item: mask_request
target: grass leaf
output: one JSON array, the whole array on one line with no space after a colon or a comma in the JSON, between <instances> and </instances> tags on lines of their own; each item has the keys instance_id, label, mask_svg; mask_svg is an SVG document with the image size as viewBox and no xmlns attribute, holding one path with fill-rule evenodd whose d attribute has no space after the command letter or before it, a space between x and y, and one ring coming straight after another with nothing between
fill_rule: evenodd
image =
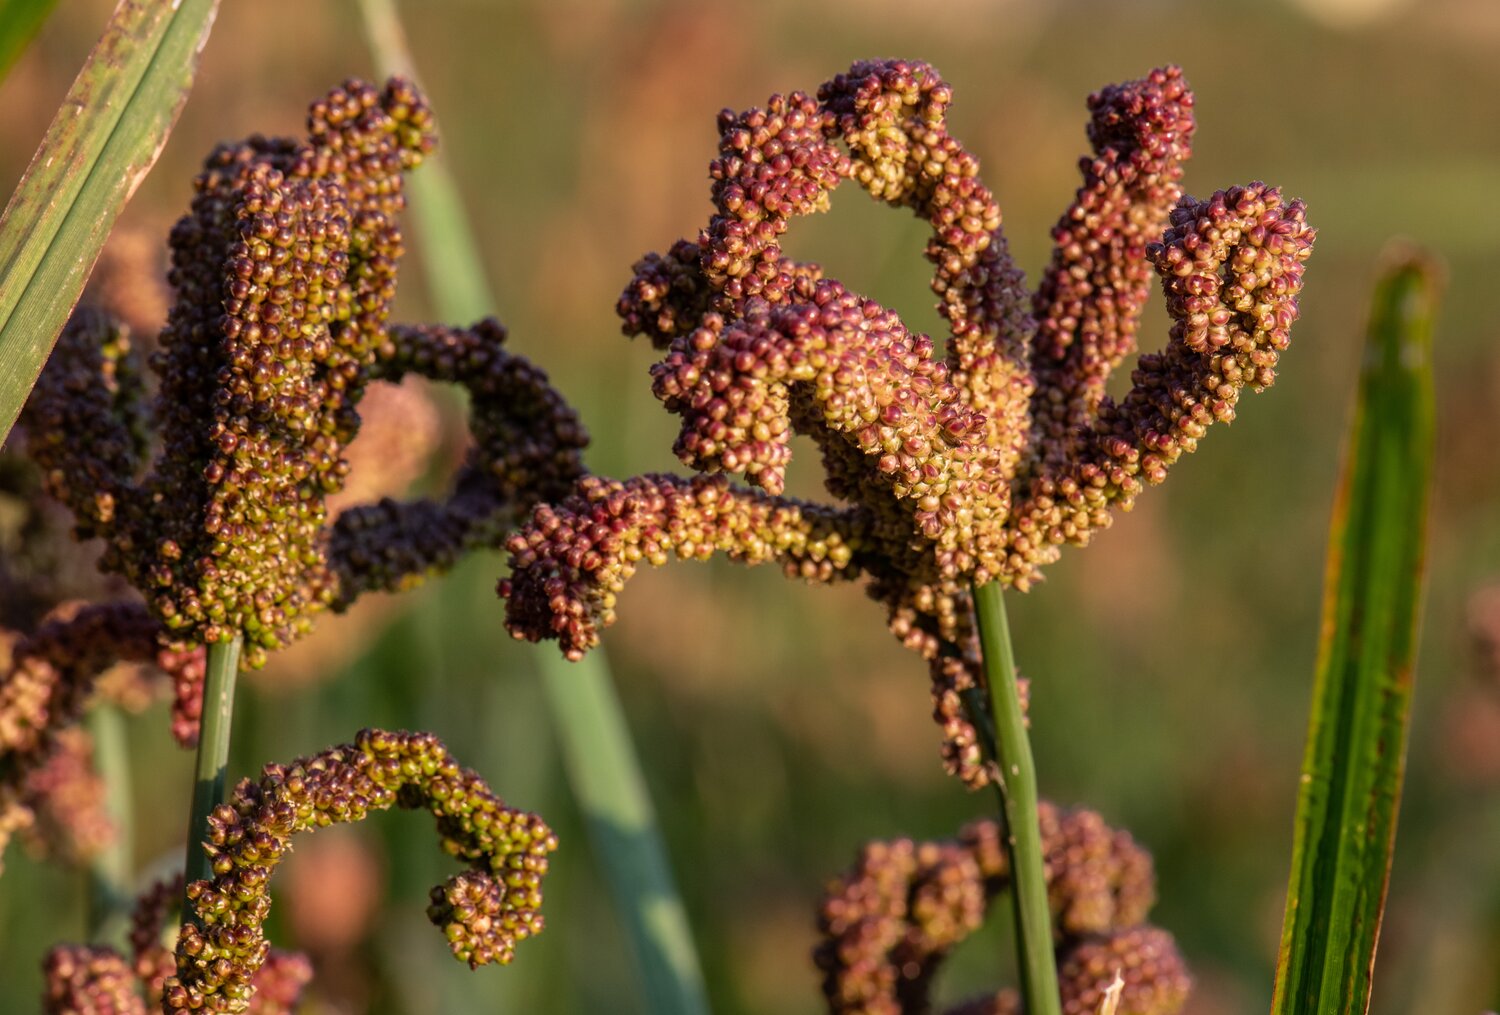
<instances>
[{"instance_id":1,"label":"grass leaf","mask_svg":"<svg viewBox=\"0 0 1500 1015\"><path fill-rule=\"evenodd\" d=\"M648 789L638 763L622 709L601 650L596 649L578 663L570 663L547 645L536 655L571 787L588 825L594 853L631 942L648 1012L654 1015L705 1015L709 1010L706 989L685 908L679 896Z\"/></svg>"},{"instance_id":2,"label":"grass leaf","mask_svg":"<svg viewBox=\"0 0 1500 1015\"><path fill-rule=\"evenodd\" d=\"M93 264L119 212L156 159L185 100L201 50L217 12L218 0L122 0L66 97L0 220L0 442L9 432L57 336L81 293Z\"/></svg>"},{"instance_id":3,"label":"grass leaf","mask_svg":"<svg viewBox=\"0 0 1500 1015\"><path fill-rule=\"evenodd\" d=\"M571 786L588 826L594 853L629 938L647 1009L655 1015L705 1015L709 1010L705 982L684 905L679 894L651 800L604 654L598 649L578 663L568 663L551 645L534 653ZM422 241L420 250L435 311L449 323L466 324L493 311L493 298L482 270L483 260L465 215L461 196L441 157L428 159L407 183L412 217ZM360 0L365 30L381 72L416 76L393 0Z\"/></svg>"},{"instance_id":4,"label":"grass leaf","mask_svg":"<svg viewBox=\"0 0 1500 1015\"><path fill-rule=\"evenodd\" d=\"M1408 736L1424 564L1425 533L1434 450L1434 409L1431 340L1437 285L1434 268L1417 257L1405 257L1385 274L1376 289L1354 417L1330 536L1319 656L1295 825L1292 866L1272 1010L1275 1015L1325 1015L1368 1012L1374 958L1388 886Z\"/></svg>"},{"instance_id":5,"label":"grass leaf","mask_svg":"<svg viewBox=\"0 0 1500 1015\"><path fill-rule=\"evenodd\" d=\"M58 0L5 0L0 6L0 81L4 78L51 12Z\"/></svg>"}]
</instances>

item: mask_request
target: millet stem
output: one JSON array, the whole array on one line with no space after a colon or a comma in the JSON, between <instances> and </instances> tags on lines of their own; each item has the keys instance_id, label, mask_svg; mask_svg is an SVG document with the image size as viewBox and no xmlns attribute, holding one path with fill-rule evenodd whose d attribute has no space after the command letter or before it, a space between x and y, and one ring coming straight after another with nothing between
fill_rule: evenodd
<instances>
[{"instance_id":1,"label":"millet stem","mask_svg":"<svg viewBox=\"0 0 1500 1015\"><path fill-rule=\"evenodd\" d=\"M1062 1015L1038 811L1038 793L1034 762L1021 703L1008 623L999 582L974 586L973 595L989 693L989 707L994 725L994 752L1000 778L994 782L1000 798L1005 845L1011 868L1019 968L1026 1011L1032 1015Z\"/></svg>"},{"instance_id":2,"label":"millet stem","mask_svg":"<svg viewBox=\"0 0 1500 1015\"><path fill-rule=\"evenodd\" d=\"M235 684L243 638L238 633L231 640L210 643L207 650L207 671L203 690L202 713L196 761L185 868L187 883L213 877L211 860L202 846L208 835L208 821L212 810L223 801L230 741ZM184 920L192 908L184 906Z\"/></svg>"}]
</instances>

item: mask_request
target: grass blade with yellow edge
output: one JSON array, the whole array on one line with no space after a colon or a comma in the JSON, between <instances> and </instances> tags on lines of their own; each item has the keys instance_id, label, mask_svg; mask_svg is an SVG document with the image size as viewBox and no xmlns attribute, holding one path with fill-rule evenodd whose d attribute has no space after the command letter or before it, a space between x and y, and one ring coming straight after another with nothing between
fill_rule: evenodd
<instances>
[{"instance_id":1,"label":"grass blade with yellow edge","mask_svg":"<svg viewBox=\"0 0 1500 1015\"><path fill-rule=\"evenodd\" d=\"M0 219L0 442L7 436L82 288L117 215L156 159L183 105L218 6L218 0L122 0L78 75Z\"/></svg>"},{"instance_id":2,"label":"grass blade with yellow edge","mask_svg":"<svg viewBox=\"0 0 1500 1015\"><path fill-rule=\"evenodd\" d=\"M1375 953L1388 886L1408 738L1424 568L1424 548L1434 450L1434 407L1431 338L1438 287L1434 267L1416 256L1404 256L1383 275L1375 294L1358 397L1330 534L1319 656L1296 816L1292 865L1272 1009L1274 1015L1337 1015L1368 1012Z\"/></svg>"}]
</instances>

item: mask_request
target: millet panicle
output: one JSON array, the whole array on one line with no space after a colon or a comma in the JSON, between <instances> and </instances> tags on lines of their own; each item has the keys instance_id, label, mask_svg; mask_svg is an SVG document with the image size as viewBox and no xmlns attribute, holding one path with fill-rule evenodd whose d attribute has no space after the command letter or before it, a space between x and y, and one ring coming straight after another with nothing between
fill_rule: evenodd
<instances>
[{"instance_id":1,"label":"millet panicle","mask_svg":"<svg viewBox=\"0 0 1500 1015\"><path fill-rule=\"evenodd\" d=\"M767 552L746 553L735 537L711 545L749 563L775 559L790 573L816 582L865 578L871 596L886 605L893 634L928 660L946 764L973 786L990 779L961 697L983 684L969 588L995 580L1024 591L1066 544L1083 545L1219 421L1232 420L1241 389L1267 387L1295 317L1304 266L1314 238L1301 205L1260 182L1190 199L1178 184L1194 130L1192 94L1175 66L1089 97L1091 154L1080 159L1083 182L1053 231L1055 252L1034 295L1008 253L998 203L978 175L978 160L946 130L952 88L922 62L859 62L817 91L773 96L763 108L719 114L720 154L709 166L715 212L697 237L641 259L618 304L626 334L645 336L664 356L651 370L654 394L683 420L675 451L695 471L740 474L752 489L718 487L717 502L736 505L718 526L736 532L748 504L789 531L756 536ZM702 480L653 475L621 484L590 478L560 502L541 505L510 543L512 574L499 584L513 636L556 640L572 659L591 648L614 617L616 596L637 561L707 555L700 529L676 520L677 504L701 491ZM926 251L948 332L945 352L884 307L783 253L779 241L793 218L827 209L831 191L848 178L885 203L910 209L933 227ZM1104 392L1111 371L1132 352L1151 271L1159 277L1173 324L1165 349L1139 357L1129 393L1117 402ZM823 507L781 498L793 433L809 436L820 450L833 503ZM622 515L602 489L635 490L644 483L652 492ZM801 555L809 519L818 519L817 546L836 547L809 566ZM651 531L651 554L638 552L635 531Z\"/></svg>"}]
</instances>

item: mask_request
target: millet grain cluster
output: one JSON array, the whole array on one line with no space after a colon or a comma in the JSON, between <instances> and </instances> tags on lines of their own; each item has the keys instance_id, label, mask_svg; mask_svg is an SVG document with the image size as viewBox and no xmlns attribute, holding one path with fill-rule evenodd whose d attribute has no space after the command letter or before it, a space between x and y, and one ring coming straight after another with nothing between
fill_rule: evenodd
<instances>
[{"instance_id":1,"label":"millet grain cluster","mask_svg":"<svg viewBox=\"0 0 1500 1015\"><path fill-rule=\"evenodd\" d=\"M312 105L306 140L257 137L216 148L196 181L192 210L171 231L173 304L151 363L159 382L149 412L125 328L98 313L80 312L65 331L22 417L49 491L72 509L81 535L104 537L104 568L123 574L141 591L173 642L198 645L244 635L248 666L307 630L318 609L346 606L365 590L407 588L475 546L495 543L507 525L541 498L561 496L582 473L579 451L587 439L572 410L547 386L545 374L503 349L504 330L492 320L467 328L392 327L387 324L403 243L396 219L404 205L403 178L435 145L430 111L413 85L395 78L382 89L352 80ZM398 380L408 373L463 385L473 394L475 446L450 500L353 508L329 525L326 499L341 490L349 468L345 450L359 430L358 402L372 380ZM161 446L148 463L150 420Z\"/></svg>"},{"instance_id":2,"label":"millet grain cluster","mask_svg":"<svg viewBox=\"0 0 1500 1015\"><path fill-rule=\"evenodd\" d=\"M1008 254L998 203L978 176L978 161L946 129L952 89L925 63L859 62L817 92L773 96L764 108L719 114L720 154L710 165L715 213L698 236L640 261L618 304L626 334L645 336L664 356L652 369L653 392L683 420L675 451L694 470L742 475L750 489L655 474L621 483L590 478L560 502L541 505L510 543L512 573L500 586L512 634L529 640L556 639L570 659L583 655L614 618L617 593L640 561L704 557L715 548L745 562L778 561L789 574L818 582L865 577L870 595L886 605L893 634L929 661L946 765L974 786L990 778L961 697L982 683L969 588L992 580L1026 590L1066 544L1082 545L1218 421L1232 420L1241 389L1268 386L1289 332L1313 235L1301 204L1260 183L1223 190L1202 201L1183 196L1178 183L1194 130L1192 94L1174 66L1089 97L1091 154L1080 161L1083 183L1053 232L1055 253L1033 295ZM849 178L887 204L908 208L933 227L927 247L940 312L948 324L946 351L906 327L896 313L783 253L779 242L793 218L825 210L832 190ZM1104 393L1109 374L1133 349L1151 271L1159 277L1174 324L1165 350L1138 358L1130 392L1117 403ZM793 433L808 435L820 450L833 504L814 505L781 498Z\"/></svg>"}]
</instances>

